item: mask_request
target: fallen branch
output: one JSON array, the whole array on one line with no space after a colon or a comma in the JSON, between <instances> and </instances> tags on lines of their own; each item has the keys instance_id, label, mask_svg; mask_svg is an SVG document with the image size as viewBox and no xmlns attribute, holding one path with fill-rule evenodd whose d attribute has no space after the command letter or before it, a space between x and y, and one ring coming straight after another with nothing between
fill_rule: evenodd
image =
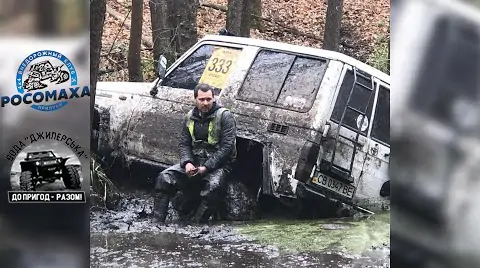
<instances>
[{"instance_id":1,"label":"fallen branch","mask_svg":"<svg viewBox=\"0 0 480 268\"><path fill-rule=\"evenodd\" d=\"M120 21L124 21L125 19L121 14L113 9L109 6L107 4L107 13L109 14L116 19ZM146 46L146 47L153 48L153 44L152 41L144 37L142 37L142 44ZM130 24L126 23L125 22L124 27L128 30L130 30L131 27Z\"/></svg>"},{"instance_id":2,"label":"fallen branch","mask_svg":"<svg viewBox=\"0 0 480 268\"><path fill-rule=\"evenodd\" d=\"M227 8L223 6L215 4L209 3L202 3L199 5L206 7L212 8L223 12L227 12Z\"/></svg>"},{"instance_id":3,"label":"fallen branch","mask_svg":"<svg viewBox=\"0 0 480 268\"><path fill-rule=\"evenodd\" d=\"M117 70L113 69L101 69L98 71L98 75L102 75L115 72Z\"/></svg>"},{"instance_id":4,"label":"fallen branch","mask_svg":"<svg viewBox=\"0 0 480 268\"><path fill-rule=\"evenodd\" d=\"M145 47L140 49L142 50L140 51L153 51L153 48ZM102 57L107 57L112 53L103 53L99 56ZM114 51L114 53L121 53L124 51L116 51L118 50Z\"/></svg>"}]
</instances>

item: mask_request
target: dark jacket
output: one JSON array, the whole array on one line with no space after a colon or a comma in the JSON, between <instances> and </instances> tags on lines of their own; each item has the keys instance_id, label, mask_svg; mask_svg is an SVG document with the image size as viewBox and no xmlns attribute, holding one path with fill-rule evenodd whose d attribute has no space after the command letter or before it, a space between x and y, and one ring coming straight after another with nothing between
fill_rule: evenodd
<instances>
[{"instance_id":1,"label":"dark jacket","mask_svg":"<svg viewBox=\"0 0 480 268\"><path fill-rule=\"evenodd\" d=\"M219 139L219 147L203 164L209 172L233 162L236 155L236 123L233 114L227 110L222 115L221 120L221 129ZM187 126L187 120L186 116L182 122L182 129L180 137L179 147L181 163L180 163L183 169L187 163L191 163L197 166L201 163L194 156L192 150L192 139ZM215 103L210 111L202 118L196 106L193 110L193 113L190 119L194 120L194 134L197 140L202 140L207 141L208 135L208 128L210 121L214 119L216 111L222 107Z\"/></svg>"}]
</instances>

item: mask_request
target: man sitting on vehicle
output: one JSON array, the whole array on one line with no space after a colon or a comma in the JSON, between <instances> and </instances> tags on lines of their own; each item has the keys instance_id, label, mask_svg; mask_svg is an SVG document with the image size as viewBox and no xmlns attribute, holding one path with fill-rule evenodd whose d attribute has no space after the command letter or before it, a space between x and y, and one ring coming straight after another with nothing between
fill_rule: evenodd
<instances>
[{"instance_id":1,"label":"man sitting on vehicle","mask_svg":"<svg viewBox=\"0 0 480 268\"><path fill-rule=\"evenodd\" d=\"M204 180L205 184L200 194L202 200L192 220L196 223L209 218L208 212L214 211L222 200L226 191L226 178L231 172L232 166L236 159L236 122L232 113L215 102L214 95L214 88L205 84L198 84L194 91L195 107L189 111L182 123L182 129L179 142L180 162L162 171L156 179L155 190L154 213L160 223L164 223L167 215L170 200L178 191L189 187L190 180Z\"/></svg>"}]
</instances>

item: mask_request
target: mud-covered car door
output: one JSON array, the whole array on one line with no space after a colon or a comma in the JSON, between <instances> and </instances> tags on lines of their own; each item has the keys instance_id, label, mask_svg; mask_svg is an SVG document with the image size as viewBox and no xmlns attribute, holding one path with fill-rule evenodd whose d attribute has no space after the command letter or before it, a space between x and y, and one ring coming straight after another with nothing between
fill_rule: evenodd
<instances>
[{"instance_id":1,"label":"mud-covered car door","mask_svg":"<svg viewBox=\"0 0 480 268\"><path fill-rule=\"evenodd\" d=\"M348 203L352 202L357 190L359 181L358 179L362 174L363 167L368 151L368 133L375 96L375 88L372 82L372 77L358 70L354 71L351 66L345 65L342 74L341 82L336 91L332 107L330 118L327 120L331 127L327 138L322 143L323 156L319 164L319 169L313 177L312 182L316 189L326 195L344 201ZM362 118L365 116L362 125ZM357 141L357 133L359 133Z\"/></svg>"},{"instance_id":2,"label":"mud-covered car door","mask_svg":"<svg viewBox=\"0 0 480 268\"><path fill-rule=\"evenodd\" d=\"M168 165L179 162L178 143L178 138L180 134L182 120L187 112L194 107L194 89L201 79L208 81L205 77L205 71L216 77L218 81L225 82L230 75L234 72L236 59L240 58L242 49L240 46L206 41L195 45L170 67L158 88L158 93L150 103L150 108L142 109L143 113L138 115L138 122L135 128L135 132L131 134L136 136L129 139L141 142L140 146L135 142L130 143L128 150L134 155ZM226 59L222 51L232 52L236 56Z\"/></svg>"},{"instance_id":3,"label":"mud-covered car door","mask_svg":"<svg viewBox=\"0 0 480 268\"><path fill-rule=\"evenodd\" d=\"M368 150L367 157L363 166L363 176L360 177L357 186L355 198L354 202L361 206L376 207L372 204L376 204L378 210L382 209L388 202L388 197L383 195L388 195L389 192L381 193L381 190L385 183L389 181L388 172L390 152L390 92L389 85L375 78L376 94L375 109L373 113L373 121L369 128ZM386 189L387 191L389 186Z\"/></svg>"}]
</instances>

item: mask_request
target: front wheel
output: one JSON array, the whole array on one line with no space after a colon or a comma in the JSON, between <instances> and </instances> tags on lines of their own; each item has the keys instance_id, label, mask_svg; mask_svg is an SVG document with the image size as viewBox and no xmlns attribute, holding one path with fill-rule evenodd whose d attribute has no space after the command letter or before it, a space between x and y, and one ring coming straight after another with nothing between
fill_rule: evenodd
<instances>
[{"instance_id":1,"label":"front wheel","mask_svg":"<svg viewBox=\"0 0 480 268\"><path fill-rule=\"evenodd\" d=\"M233 180L228 182L225 201L223 209L227 220L240 221L245 221L252 220L256 219L258 215L258 211L257 194L252 194L244 184L237 180Z\"/></svg>"},{"instance_id":2,"label":"front wheel","mask_svg":"<svg viewBox=\"0 0 480 268\"><path fill-rule=\"evenodd\" d=\"M79 189L81 188L81 184L79 172L77 170L74 166L66 166L63 171L62 177L63 179L64 184L67 189Z\"/></svg>"},{"instance_id":3,"label":"front wheel","mask_svg":"<svg viewBox=\"0 0 480 268\"><path fill-rule=\"evenodd\" d=\"M32 172L30 171L25 171L21 173L20 178L20 189L23 191L34 191L35 189L35 185L32 178Z\"/></svg>"}]
</instances>

